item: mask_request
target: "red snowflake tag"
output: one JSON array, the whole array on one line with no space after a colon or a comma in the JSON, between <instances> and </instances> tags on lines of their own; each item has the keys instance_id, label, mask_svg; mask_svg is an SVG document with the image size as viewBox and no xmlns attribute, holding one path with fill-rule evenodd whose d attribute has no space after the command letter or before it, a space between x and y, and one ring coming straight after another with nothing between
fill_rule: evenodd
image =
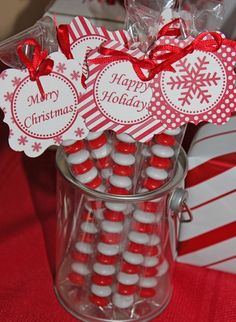
<instances>
[{"instance_id":1,"label":"red snowflake tag","mask_svg":"<svg viewBox=\"0 0 236 322\"><path fill-rule=\"evenodd\" d=\"M236 59L236 54L235 49L223 44L216 52L208 52L195 49L193 53L187 55L173 64L175 72L164 71L157 75L150 85L153 90L153 96L149 107L149 111L154 118L161 121L167 128L175 128L190 122L197 124L202 121L218 124L222 124L229 120L231 113L234 112L236 104L236 89L235 85L236 77L234 68ZM185 47L191 43L193 39L189 38L184 41L167 37L163 37L156 45L172 44L181 48Z\"/></svg>"},{"instance_id":2,"label":"red snowflake tag","mask_svg":"<svg viewBox=\"0 0 236 322\"><path fill-rule=\"evenodd\" d=\"M4 120L9 126L9 143L12 149L18 151L24 151L28 156L35 157L39 155L48 147L52 145L60 145L64 140L71 139L81 139L88 135L88 131L82 118L78 116L77 109L79 99L84 90L81 84L81 79L82 67L74 60L67 60L61 53L55 53L49 56L54 62L54 66L52 71L49 75L40 77L40 81L44 90L45 98L42 97L36 82L30 80L29 74L28 70L23 70L9 69L0 74L0 107L3 111L5 115Z\"/></svg>"}]
</instances>

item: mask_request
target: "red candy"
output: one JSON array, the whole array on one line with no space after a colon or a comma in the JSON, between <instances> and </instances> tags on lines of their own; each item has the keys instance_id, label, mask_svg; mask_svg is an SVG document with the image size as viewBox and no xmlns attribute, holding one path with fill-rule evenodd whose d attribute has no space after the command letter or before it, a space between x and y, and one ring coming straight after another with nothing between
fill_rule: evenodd
<instances>
[{"instance_id":1,"label":"red candy","mask_svg":"<svg viewBox=\"0 0 236 322\"><path fill-rule=\"evenodd\" d=\"M89 255L87 254L82 253L78 251L74 251L72 254L72 259L76 261L82 262L83 263L87 263L89 260Z\"/></svg>"},{"instance_id":2,"label":"red candy","mask_svg":"<svg viewBox=\"0 0 236 322\"><path fill-rule=\"evenodd\" d=\"M84 146L84 142L82 141L76 141L75 143L69 146L64 146L63 149L65 153L70 154L80 151Z\"/></svg>"},{"instance_id":3,"label":"red candy","mask_svg":"<svg viewBox=\"0 0 236 322\"><path fill-rule=\"evenodd\" d=\"M121 153L128 154L134 154L136 152L137 148L135 143L129 143L121 142L117 142L115 145L115 147L116 151Z\"/></svg>"},{"instance_id":4,"label":"red candy","mask_svg":"<svg viewBox=\"0 0 236 322\"><path fill-rule=\"evenodd\" d=\"M96 305L99 306L107 306L109 303L109 299L105 297L100 297L94 294L91 294L90 297L90 301Z\"/></svg>"},{"instance_id":5,"label":"red candy","mask_svg":"<svg viewBox=\"0 0 236 322\"><path fill-rule=\"evenodd\" d=\"M154 228L153 224L147 224L141 223L137 221L135 221L132 226L133 230L135 230L142 233L152 233L154 229Z\"/></svg>"},{"instance_id":6,"label":"red candy","mask_svg":"<svg viewBox=\"0 0 236 322\"><path fill-rule=\"evenodd\" d=\"M113 186L109 188L108 191L109 193L117 195L128 195L129 193L129 191L127 189L123 188L115 187Z\"/></svg>"},{"instance_id":7,"label":"red candy","mask_svg":"<svg viewBox=\"0 0 236 322\"><path fill-rule=\"evenodd\" d=\"M89 182L85 184L87 186L92 189L96 189L97 188L101 185L102 181L101 177L99 176L96 177L96 178Z\"/></svg>"},{"instance_id":8,"label":"red candy","mask_svg":"<svg viewBox=\"0 0 236 322\"><path fill-rule=\"evenodd\" d=\"M83 232L83 234L82 232L79 236L79 240L87 243L93 243L95 240L95 235L93 234L91 234Z\"/></svg>"},{"instance_id":9,"label":"red candy","mask_svg":"<svg viewBox=\"0 0 236 322\"><path fill-rule=\"evenodd\" d=\"M118 257L116 256L118 255L109 256L99 253L98 253L96 257L96 260L101 263L104 264L111 265L115 263L116 263Z\"/></svg>"},{"instance_id":10,"label":"red candy","mask_svg":"<svg viewBox=\"0 0 236 322\"><path fill-rule=\"evenodd\" d=\"M162 133L163 134L159 134L155 136L155 140L157 144L158 143L162 145L169 146L175 146L176 144L176 140L173 136Z\"/></svg>"},{"instance_id":11,"label":"red candy","mask_svg":"<svg viewBox=\"0 0 236 322\"><path fill-rule=\"evenodd\" d=\"M144 181L144 185L143 183L144 188L148 189L149 190L154 190L159 188L163 185L163 181L161 180L155 180L151 178L146 178Z\"/></svg>"},{"instance_id":12,"label":"red candy","mask_svg":"<svg viewBox=\"0 0 236 322\"><path fill-rule=\"evenodd\" d=\"M82 213L82 220L88 222L94 222L95 220L94 216L91 212L85 211Z\"/></svg>"},{"instance_id":13,"label":"red candy","mask_svg":"<svg viewBox=\"0 0 236 322\"><path fill-rule=\"evenodd\" d=\"M157 268L155 267L145 267L143 271L142 270L142 275L145 277L151 277L156 276L157 272Z\"/></svg>"},{"instance_id":14,"label":"red candy","mask_svg":"<svg viewBox=\"0 0 236 322\"><path fill-rule=\"evenodd\" d=\"M153 288L140 288L140 296L145 298L154 297L156 293L156 290Z\"/></svg>"},{"instance_id":15,"label":"red candy","mask_svg":"<svg viewBox=\"0 0 236 322\"><path fill-rule=\"evenodd\" d=\"M83 174L90 170L93 166L93 164L91 160L89 159L84 162L80 164L71 164L71 169L74 175L78 175Z\"/></svg>"},{"instance_id":16,"label":"red candy","mask_svg":"<svg viewBox=\"0 0 236 322\"><path fill-rule=\"evenodd\" d=\"M131 274L139 273L141 269L142 268L138 265L134 265L129 263L125 261L124 261L121 268L121 271L126 273Z\"/></svg>"},{"instance_id":17,"label":"red candy","mask_svg":"<svg viewBox=\"0 0 236 322\"><path fill-rule=\"evenodd\" d=\"M97 138L93 140L88 140L88 144L91 149L97 149L101 147L107 143L107 139L105 134L103 134Z\"/></svg>"},{"instance_id":18,"label":"red candy","mask_svg":"<svg viewBox=\"0 0 236 322\"><path fill-rule=\"evenodd\" d=\"M92 277L92 282L95 284L103 286L107 286L112 284L113 282L113 277L111 276L106 276L100 275L96 273L94 273L94 275Z\"/></svg>"},{"instance_id":19,"label":"red candy","mask_svg":"<svg viewBox=\"0 0 236 322\"><path fill-rule=\"evenodd\" d=\"M110 161L111 163L110 158L108 155L107 157L101 158L96 161L96 164L99 169L105 169L109 167L110 167Z\"/></svg>"},{"instance_id":20,"label":"red candy","mask_svg":"<svg viewBox=\"0 0 236 322\"><path fill-rule=\"evenodd\" d=\"M126 285L119 283L118 286L118 291L117 289L118 293L119 293L123 295L130 295L135 293L137 289L137 286L135 285Z\"/></svg>"},{"instance_id":21,"label":"red candy","mask_svg":"<svg viewBox=\"0 0 236 322\"><path fill-rule=\"evenodd\" d=\"M83 276L77 273L73 272L71 272L68 277L71 282L75 284L80 286L84 284L85 280Z\"/></svg>"},{"instance_id":22,"label":"red candy","mask_svg":"<svg viewBox=\"0 0 236 322\"><path fill-rule=\"evenodd\" d=\"M104 218L110 221L118 222L123 221L125 217L123 213L121 212L114 211L107 209L104 212Z\"/></svg>"},{"instance_id":23,"label":"red candy","mask_svg":"<svg viewBox=\"0 0 236 322\"><path fill-rule=\"evenodd\" d=\"M170 169L172 167L172 163L171 159L167 158L163 158L155 156L153 156L149 159L149 163L151 166L163 169Z\"/></svg>"},{"instance_id":24,"label":"red candy","mask_svg":"<svg viewBox=\"0 0 236 322\"><path fill-rule=\"evenodd\" d=\"M158 210L159 206L158 202L143 202L145 203L140 203L139 205L139 209L140 209L147 212L156 213Z\"/></svg>"},{"instance_id":25,"label":"red candy","mask_svg":"<svg viewBox=\"0 0 236 322\"><path fill-rule=\"evenodd\" d=\"M128 246L128 251L135 253L144 254L145 254L145 245L143 244L138 244L134 242L130 242Z\"/></svg>"},{"instance_id":26,"label":"red candy","mask_svg":"<svg viewBox=\"0 0 236 322\"><path fill-rule=\"evenodd\" d=\"M121 240L122 236L119 234L115 233L111 233L103 232L101 236L101 241L108 244L119 244Z\"/></svg>"},{"instance_id":27,"label":"red candy","mask_svg":"<svg viewBox=\"0 0 236 322\"><path fill-rule=\"evenodd\" d=\"M117 175L124 176L129 176L129 177L133 175L134 171L134 168L130 166L126 166L115 164L114 163L112 167L113 169L113 173Z\"/></svg>"}]
</instances>

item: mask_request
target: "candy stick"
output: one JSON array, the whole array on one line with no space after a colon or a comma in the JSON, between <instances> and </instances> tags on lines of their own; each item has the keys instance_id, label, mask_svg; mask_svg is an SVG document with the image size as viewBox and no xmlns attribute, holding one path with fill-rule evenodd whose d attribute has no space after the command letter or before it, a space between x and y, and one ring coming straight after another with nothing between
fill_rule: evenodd
<instances>
[{"instance_id":1,"label":"candy stick","mask_svg":"<svg viewBox=\"0 0 236 322\"><path fill-rule=\"evenodd\" d=\"M157 282L156 276L158 272L156 268L159 262L158 256L161 254L160 242L160 238L154 233L157 228L161 218L161 214L157 215L160 207L158 200L148 202L144 202L140 209L136 209L133 213L133 217L131 229L128 235L128 245L126 250L123 254L123 263L120 271L117 276L118 283L117 290L113 297L113 304L120 308L127 308L133 304L135 299L135 295L137 290L137 281L139 286L139 295L142 297L151 297L155 295ZM155 136L155 141L159 143L154 145L151 149L152 153L148 159L148 164L145 170L145 177L142 184L143 188L140 192L151 191L159 188L164 184L169 176L170 169L173 167L172 161L175 151L171 148L177 143L172 134L178 134L179 130L173 133L169 132ZM146 148L142 151L147 154Z\"/></svg>"},{"instance_id":2,"label":"candy stick","mask_svg":"<svg viewBox=\"0 0 236 322\"><path fill-rule=\"evenodd\" d=\"M112 150L112 148L109 142L108 138L108 134L103 132L90 132L86 139L88 143L89 150L91 151L91 155L95 162L96 167L101 171L101 176L106 179L111 175L111 161L110 154Z\"/></svg>"},{"instance_id":3,"label":"candy stick","mask_svg":"<svg viewBox=\"0 0 236 322\"><path fill-rule=\"evenodd\" d=\"M110 296L112 293L113 277L115 272L120 250L120 245L122 238L122 234L124 227L125 216L129 213L129 208L126 204L105 202L104 219L101 223L101 235L97 247L96 261L93 267L95 273L92 276L91 296L90 297L91 302L99 306L107 306L110 302ZM113 164L112 168L113 172L108 181L110 185L107 192L115 194L129 194L132 188L132 178L134 171L133 167L135 163L135 158L133 154L135 153L137 149L135 141L127 135L116 135L115 151L112 155ZM131 176L127 176L128 173Z\"/></svg>"},{"instance_id":4,"label":"candy stick","mask_svg":"<svg viewBox=\"0 0 236 322\"><path fill-rule=\"evenodd\" d=\"M81 221L78 233L78 240L75 245L75 248L71 255L73 261L71 265L72 272L68 276L69 280L74 284L81 286L85 285L85 277L89 275L90 271L89 266L90 257L93 252L95 237L98 231L98 230L95 224L96 219L90 207L88 200L86 200L84 209L81 216ZM90 154L85 148L84 141L67 141L63 143L63 148L67 156L67 160L70 166L70 169L76 179L93 189L101 189L102 180L98 173L98 172L90 158Z\"/></svg>"},{"instance_id":5,"label":"candy stick","mask_svg":"<svg viewBox=\"0 0 236 322\"><path fill-rule=\"evenodd\" d=\"M155 180L158 186L161 181L166 180L169 176L174 166L172 160L175 153L176 141L175 136L179 135L182 129L177 129L175 130L168 130L161 134L155 136L154 141L159 144L156 144L151 147L152 155L149 160L149 165L145 171L147 178L144 182L145 187L150 191L155 185ZM141 277L139 281L139 293L141 297L153 297L156 293L156 286L158 282L157 276L165 274L168 269L168 262L163 257L163 252L159 244L160 240L153 232L150 236L150 242L145 255ZM158 211L158 207L160 207L160 211L166 206L157 203L157 207L156 211ZM160 221L160 217L156 220L156 225ZM162 258L162 263L160 263L160 255Z\"/></svg>"}]
</instances>

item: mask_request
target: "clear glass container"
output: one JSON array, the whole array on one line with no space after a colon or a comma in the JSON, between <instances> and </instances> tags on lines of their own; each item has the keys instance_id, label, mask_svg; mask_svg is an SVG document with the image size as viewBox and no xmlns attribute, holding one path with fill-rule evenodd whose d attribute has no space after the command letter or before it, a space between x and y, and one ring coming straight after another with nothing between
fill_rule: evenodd
<instances>
[{"instance_id":1,"label":"clear glass container","mask_svg":"<svg viewBox=\"0 0 236 322\"><path fill-rule=\"evenodd\" d=\"M176 250L176 214L179 210L183 201L183 196L180 197L178 188L185 177L187 166L186 155L181 148L177 164L171 179L159 189L130 195L114 195L101 191L94 190L78 182L71 173L63 148L59 148L57 154L58 179L57 184L57 200L58 222L55 290L60 303L74 316L82 321L94 322L103 321L137 321L144 322L152 319L163 311L170 300L172 292L172 273ZM178 201L175 197L176 188L178 192ZM175 205L173 211L171 204Z\"/></svg>"}]
</instances>

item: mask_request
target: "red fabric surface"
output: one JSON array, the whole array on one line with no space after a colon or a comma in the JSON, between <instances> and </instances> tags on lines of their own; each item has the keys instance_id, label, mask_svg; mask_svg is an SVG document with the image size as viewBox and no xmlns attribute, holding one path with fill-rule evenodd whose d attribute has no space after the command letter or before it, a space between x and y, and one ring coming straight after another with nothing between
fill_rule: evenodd
<instances>
[{"instance_id":1,"label":"red fabric surface","mask_svg":"<svg viewBox=\"0 0 236 322\"><path fill-rule=\"evenodd\" d=\"M0 121L0 172L1 176L0 195L0 256L1 260L0 271L0 322L68 322L77 321L60 306L53 291L53 280L56 215L55 210L55 166L54 155L53 151L48 151L42 156L36 159L29 159L21 153L11 151L7 144L7 128ZM154 321L161 322L236 322L236 275L228 274L211 270L198 268L177 263L174 275L174 291L172 300L167 309Z\"/></svg>"}]
</instances>

